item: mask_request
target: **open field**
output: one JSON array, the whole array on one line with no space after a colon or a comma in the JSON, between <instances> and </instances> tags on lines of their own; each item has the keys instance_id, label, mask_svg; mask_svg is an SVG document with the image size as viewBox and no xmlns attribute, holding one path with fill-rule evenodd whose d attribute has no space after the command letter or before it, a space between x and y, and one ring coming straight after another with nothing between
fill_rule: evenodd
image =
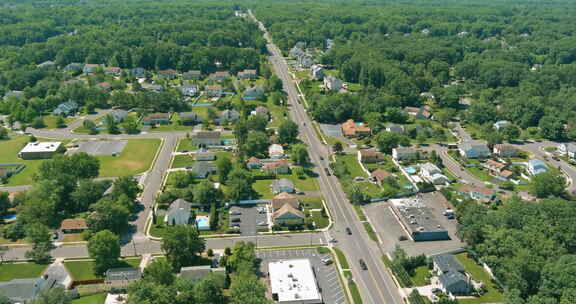
<instances>
[{"instance_id":1,"label":"open field","mask_svg":"<svg viewBox=\"0 0 576 304\"><path fill-rule=\"evenodd\" d=\"M160 145L160 139L130 139L121 154L117 156L106 155L96 156L100 161L100 177L118 177L134 175L147 171L151 166L157 151Z\"/></svg>"},{"instance_id":2,"label":"open field","mask_svg":"<svg viewBox=\"0 0 576 304\"><path fill-rule=\"evenodd\" d=\"M9 281L13 279L30 278L38 278L47 267L47 265L36 264L30 263L2 263L0 266L0 282Z\"/></svg>"}]
</instances>

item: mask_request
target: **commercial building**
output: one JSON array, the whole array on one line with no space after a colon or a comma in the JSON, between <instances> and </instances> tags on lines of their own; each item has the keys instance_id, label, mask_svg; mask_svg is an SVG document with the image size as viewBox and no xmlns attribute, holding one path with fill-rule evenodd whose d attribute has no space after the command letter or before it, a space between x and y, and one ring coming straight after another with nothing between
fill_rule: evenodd
<instances>
[{"instance_id":1,"label":"commercial building","mask_svg":"<svg viewBox=\"0 0 576 304\"><path fill-rule=\"evenodd\" d=\"M316 304L323 303L314 272L309 259L296 259L292 260L285 260L268 263L268 272L270 280L272 298L276 303L289 304Z\"/></svg>"},{"instance_id":2,"label":"commercial building","mask_svg":"<svg viewBox=\"0 0 576 304\"><path fill-rule=\"evenodd\" d=\"M425 241L448 240L450 239L448 232L436 219L428 207L426 207L419 197L404 199L396 199L392 200L391 208L405 230L409 233L411 238L415 241Z\"/></svg>"},{"instance_id":3,"label":"commercial building","mask_svg":"<svg viewBox=\"0 0 576 304\"><path fill-rule=\"evenodd\" d=\"M25 160L36 159L45 159L50 158L57 153L64 152L65 149L61 142L33 142L28 144L18 153L18 157Z\"/></svg>"}]
</instances>

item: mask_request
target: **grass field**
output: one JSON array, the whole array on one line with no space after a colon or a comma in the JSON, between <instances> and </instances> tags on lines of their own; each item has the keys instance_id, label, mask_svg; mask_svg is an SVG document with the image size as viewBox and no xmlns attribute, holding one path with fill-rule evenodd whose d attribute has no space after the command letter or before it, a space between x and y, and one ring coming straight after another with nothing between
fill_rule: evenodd
<instances>
[{"instance_id":1,"label":"grass field","mask_svg":"<svg viewBox=\"0 0 576 304\"><path fill-rule=\"evenodd\" d=\"M413 283L414 283L414 286L424 286L428 284L426 280L426 278L430 272L427 266L419 266L414 270L414 274L411 278Z\"/></svg>"},{"instance_id":2,"label":"grass field","mask_svg":"<svg viewBox=\"0 0 576 304\"><path fill-rule=\"evenodd\" d=\"M90 260L83 260L81 261L65 261L64 264L70 274L75 281L91 280L95 279L102 278L102 276L98 276L93 272L94 262ZM119 262L118 268L123 267L138 267L142 258L131 258L129 259L124 259Z\"/></svg>"},{"instance_id":3,"label":"grass field","mask_svg":"<svg viewBox=\"0 0 576 304\"><path fill-rule=\"evenodd\" d=\"M271 185L274 180L273 180L267 179L269 180L257 180L251 185L255 192L256 192L260 195L258 199L268 199L273 198L273 194L271 190Z\"/></svg>"},{"instance_id":4,"label":"grass field","mask_svg":"<svg viewBox=\"0 0 576 304\"><path fill-rule=\"evenodd\" d=\"M358 162L357 155L355 154L344 154L337 156L338 159L342 159L346 165L351 177L361 176L364 177L368 177L368 176L364 170L363 170Z\"/></svg>"},{"instance_id":5,"label":"grass field","mask_svg":"<svg viewBox=\"0 0 576 304\"><path fill-rule=\"evenodd\" d=\"M319 185L316 178L316 174L310 170L304 170L303 178L299 178L293 169L292 174L281 174L277 176L278 179L283 178L287 178L291 180L294 184L295 188L301 191L320 191Z\"/></svg>"},{"instance_id":6,"label":"grass field","mask_svg":"<svg viewBox=\"0 0 576 304\"><path fill-rule=\"evenodd\" d=\"M57 127L56 120L57 122L57 116L51 115L46 115L48 116L44 116L43 119L47 129L56 129ZM69 117L68 117L64 119L65 123L68 124L74 121L76 119Z\"/></svg>"},{"instance_id":7,"label":"grass field","mask_svg":"<svg viewBox=\"0 0 576 304\"><path fill-rule=\"evenodd\" d=\"M350 269L350 267L347 260L345 255L341 250L337 248L333 248L336 253L336 255L340 264L343 270L344 269Z\"/></svg>"},{"instance_id":8,"label":"grass field","mask_svg":"<svg viewBox=\"0 0 576 304\"><path fill-rule=\"evenodd\" d=\"M120 155L116 156L107 155L101 156L96 156L100 161L101 166L100 171L100 177L118 177L134 175L147 171L151 166L157 151L160 145L160 139L131 139L126 146Z\"/></svg>"},{"instance_id":9,"label":"grass field","mask_svg":"<svg viewBox=\"0 0 576 304\"><path fill-rule=\"evenodd\" d=\"M357 286L355 282L353 281L348 282L348 284L350 290L351 296L352 294L353 303L356 304L362 304L363 302L361 297Z\"/></svg>"},{"instance_id":10,"label":"grass field","mask_svg":"<svg viewBox=\"0 0 576 304\"><path fill-rule=\"evenodd\" d=\"M498 289L496 289L496 284L492 280L488 273L484 269L484 268L476 263L473 259L469 257L467 253L461 253L456 255L457 259L462 263L466 270L472 277L473 280L483 282L487 292L480 297L473 299L460 299L458 303L467 304L494 303L499 303L504 301L504 297Z\"/></svg>"},{"instance_id":11,"label":"grass field","mask_svg":"<svg viewBox=\"0 0 576 304\"><path fill-rule=\"evenodd\" d=\"M13 136L8 140L0 140L0 146L2 147L0 150L0 163L21 163L27 166L20 172L12 176L9 180L7 186L25 185L34 183L32 179L35 172L36 172L43 160L21 160L17 155L20 150L29 142L29 136Z\"/></svg>"},{"instance_id":12,"label":"grass field","mask_svg":"<svg viewBox=\"0 0 576 304\"><path fill-rule=\"evenodd\" d=\"M171 168L183 168L189 166L190 166L194 163L194 159L189 155L175 155L174 158Z\"/></svg>"},{"instance_id":13,"label":"grass field","mask_svg":"<svg viewBox=\"0 0 576 304\"><path fill-rule=\"evenodd\" d=\"M72 304L104 304L106 299L107 295L106 293L99 293L92 295L88 296L84 296L80 298L76 299L72 301Z\"/></svg>"},{"instance_id":14,"label":"grass field","mask_svg":"<svg viewBox=\"0 0 576 304\"><path fill-rule=\"evenodd\" d=\"M192 151L197 149L197 145L193 144L191 139L189 139L183 138L182 140L181 138L178 144L177 152Z\"/></svg>"},{"instance_id":15,"label":"grass field","mask_svg":"<svg viewBox=\"0 0 576 304\"><path fill-rule=\"evenodd\" d=\"M0 266L0 282L9 281L13 279L30 278L34 278L39 277L42 273L47 267L47 265L43 265L30 263L2 263Z\"/></svg>"},{"instance_id":16,"label":"grass field","mask_svg":"<svg viewBox=\"0 0 576 304\"><path fill-rule=\"evenodd\" d=\"M327 227L329 224L329 218L327 217L322 216L322 213L319 211L311 211L311 213L313 220L315 224L316 229L321 229Z\"/></svg>"}]
</instances>

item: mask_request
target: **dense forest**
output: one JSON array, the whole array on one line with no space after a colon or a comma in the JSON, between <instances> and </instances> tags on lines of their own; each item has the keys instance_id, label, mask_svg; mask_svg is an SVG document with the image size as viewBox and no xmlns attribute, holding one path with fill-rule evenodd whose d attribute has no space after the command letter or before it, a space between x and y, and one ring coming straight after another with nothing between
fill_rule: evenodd
<instances>
[{"instance_id":1,"label":"dense forest","mask_svg":"<svg viewBox=\"0 0 576 304\"><path fill-rule=\"evenodd\" d=\"M459 98L465 96L474 101L469 110L461 115L468 122L483 125L501 119L508 119L521 128L542 127L542 137L553 139L574 138L576 134L574 122L576 73L575 3L570 1L545 2L519 1L460 2L456 1L387 1L385 6L378 1L340 3L332 5L331 1L318 2L292 2L270 3L265 7L256 8L255 12L271 31L276 43L287 53L298 42L304 42L308 48L326 49L326 39L334 40L334 46L321 57L321 63L332 66L344 81L363 84L363 88L355 98L313 98L313 114L323 122L341 122L349 118L361 120L374 113L384 113L391 108L420 105L427 101L420 94L424 92L433 92L435 109L444 108L461 109ZM326 114L324 108L332 108L334 112ZM380 115L382 121L388 121L385 115ZM550 122L550 117L555 117L555 123Z\"/></svg>"}]
</instances>

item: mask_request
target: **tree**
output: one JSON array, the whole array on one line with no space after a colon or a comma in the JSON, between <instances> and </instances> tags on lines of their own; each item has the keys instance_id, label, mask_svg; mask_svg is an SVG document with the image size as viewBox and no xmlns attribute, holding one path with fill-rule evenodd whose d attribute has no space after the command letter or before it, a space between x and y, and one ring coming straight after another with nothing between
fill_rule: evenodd
<instances>
[{"instance_id":1,"label":"tree","mask_svg":"<svg viewBox=\"0 0 576 304\"><path fill-rule=\"evenodd\" d=\"M109 114L105 116L105 123L108 133L113 134L119 134L120 132L118 128L117 123L113 117L113 116Z\"/></svg>"},{"instance_id":2,"label":"tree","mask_svg":"<svg viewBox=\"0 0 576 304\"><path fill-rule=\"evenodd\" d=\"M538 174L532 178L530 193L538 198L542 198L554 196L563 196L565 193L566 181L563 175L557 170L553 169L549 169L548 171Z\"/></svg>"},{"instance_id":3,"label":"tree","mask_svg":"<svg viewBox=\"0 0 576 304\"><path fill-rule=\"evenodd\" d=\"M285 120L279 125L278 130L278 140L280 144L290 144L295 142L296 141L299 134L299 128L297 124L291 120Z\"/></svg>"},{"instance_id":4,"label":"tree","mask_svg":"<svg viewBox=\"0 0 576 304\"><path fill-rule=\"evenodd\" d=\"M259 279L253 274L247 274L235 277L230 287L230 304L268 304L272 303L266 298L266 287L264 287Z\"/></svg>"},{"instance_id":5,"label":"tree","mask_svg":"<svg viewBox=\"0 0 576 304\"><path fill-rule=\"evenodd\" d=\"M56 121L56 127L59 128L64 128L66 127L66 123L63 117L59 115L58 114Z\"/></svg>"},{"instance_id":6,"label":"tree","mask_svg":"<svg viewBox=\"0 0 576 304\"><path fill-rule=\"evenodd\" d=\"M133 116L128 116L124 118L122 125L122 126L126 134L139 134L140 132L138 123L137 119Z\"/></svg>"},{"instance_id":7,"label":"tree","mask_svg":"<svg viewBox=\"0 0 576 304\"><path fill-rule=\"evenodd\" d=\"M375 139L378 147L380 151L386 153L390 154L394 148L398 147L399 143L399 137L397 134L390 132L383 131L377 134Z\"/></svg>"},{"instance_id":8,"label":"tree","mask_svg":"<svg viewBox=\"0 0 576 304\"><path fill-rule=\"evenodd\" d=\"M4 140L9 139L8 132L8 130L6 128L0 127L0 140Z\"/></svg>"},{"instance_id":9,"label":"tree","mask_svg":"<svg viewBox=\"0 0 576 304\"><path fill-rule=\"evenodd\" d=\"M216 161L216 165L219 177L219 182L222 183L226 183L228 175L232 168L232 162L231 162L229 157L225 156L218 157Z\"/></svg>"},{"instance_id":10,"label":"tree","mask_svg":"<svg viewBox=\"0 0 576 304\"><path fill-rule=\"evenodd\" d=\"M3 219L6 214L8 210L11 206L11 203L9 197L9 193L7 192L0 192L0 219Z\"/></svg>"},{"instance_id":11,"label":"tree","mask_svg":"<svg viewBox=\"0 0 576 304\"><path fill-rule=\"evenodd\" d=\"M564 125L561 120L557 117L553 116L545 116L540 120L539 125L542 136L548 139L555 140L559 140L565 138L565 132Z\"/></svg>"},{"instance_id":12,"label":"tree","mask_svg":"<svg viewBox=\"0 0 576 304\"><path fill-rule=\"evenodd\" d=\"M349 194L349 198L351 203L360 205L365 203L368 202L369 198L362 190L357 184L352 184L350 187Z\"/></svg>"},{"instance_id":13,"label":"tree","mask_svg":"<svg viewBox=\"0 0 576 304\"><path fill-rule=\"evenodd\" d=\"M0 294L0 304L11 304L13 303L9 298L5 296Z\"/></svg>"},{"instance_id":14,"label":"tree","mask_svg":"<svg viewBox=\"0 0 576 304\"><path fill-rule=\"evenodd\" d=\"M98 231L109 230L117 233L121 233L127 229L130 215L130 210L125 206L115 201L111 198L105 197L92 206L90 207L93 211L86 221L92 231Z\"/></svg>"},{"instance_id":15,"label":"tree","mask_svg":"<svg viewBox=\"0 0 576 304\"><path fill-rule=\"evenodd\" d=\"M98 134L99 131L98 130L96 125L93 120L86 119L83 123L83 127L88 130L90 135L93 135Z\"/></svg>"},{"instance_id":16,"label":"tree","mask_svg":"<svg viewBox=\"0 0 576 304\"><path fill-rule=\"evenodd\" d=\"M335 153L340 154L343 150L343 146L341 142L340 141L336 141L333 146L332 148Z\"/></svg>"},{"instance_id":17,"label":"tree","mask_svg":"<svg viewBox=\"0 0 576 304\"><path fill-rule=\"evenodd\" d=\"M201 303L222 304L226 303L226 299L221 291L225 288L215 280L214 275L210 275L205 278L194 285L194 297L197 303Z\"/></svg>"},{"instance_id":18,"label":"tree","mask_svg":"<svg viewBox=\"0 0 576 304\"><path fill-rule=\"evenodd\" d=\"M253 131L249 133L249 134L245 144L242 146L244 153L248 156L260 156L264 157L270 142L267 134L263 132L259 131Z\"/></svg>"},{"instance_id":19,"label":"tree","mask_svg":"<svg viewBox=\"0 0 576 304\"><path fill-rule=\"evenodd\" d=\"M267 84L267 90L271 92L278 91L282 91L283 87L282 81L275 75L273 75L268 79Z\"/></svg>"},{"instance_id":20,"label":"tree","mask_svg":"<svg viewBox=\"0 0 576 304\"><path fill-rule=\"evenodd\" d=\"M434 113L434 117L443 127L447 127L448 124L451 120L456 114L454 110L452 109L447 108L445 109L441 109L437 111Z\"/></svg>"},{"instance_id":21,"label":"tree","mask_svg":"<svg viewBox=\"0 0 576 304\"><path fill-rule=\"evenodd\" d=\"M71 296L67 293L63 287L59 286L56 286L52 288L46 288L40 293L39 297L34 300L29 303L31 304L71 304L72 300Z\"/></svg>"},{"instance_id":22,"label":"tree","mask_svg":"<svg viewBox=\"0 0 576 304\"><path fill-rule=\"evenodd\" d=\"M145 280L152 282L156 284L168 286L172 284L175 280L176 276L172 272L172 266L164 259L157 259L144 269L143 276Z\"/></svg>"},{"instance_id":23,"label":"tree","mask_svg":"<svg viewBox=\"0 0 576 304\"><path fill-rule=\"evenodd\" d=\"M165 252L167 260L172 266L173 270L177 271L184 266L192 265L198 259L198 255L205 250L205 240L199 237L199 232L194 226L177 225L176 226L172 226L166 229L166 232L163 238L161 248Z\"/></svg>"},{"instance_id":24,"label":"tree","mask_svg":"<svg viewBox=\"0 0 576 304\"><path fill-rule=\"evenodd\" d=\"M221 194L219 190L214 188L212 182L205 180L200 183L194 187L193 195L195 203L210 205L208 204L214 203L220 198Z\"/></svg>"},{"instance_id":25,"label":"tree","mask_svg":"<svg viewBox=\"0 0 576 304\"><path fill-rule=\"evenodd\" d=\"M40 129L46 127L45 123L42 117L38 117L34 119L32 123L32 127L36 129Z\"/></svg>"},{"instance_id":26,"label":"tree","mask_svg":"<svg viewBox=\"0 0 576 304\"><path fill-rule=\"evenodd\" d=\"M237 166L229 174L228 178L228 182L229 189L227 192L229 200L233 201L237 201L242 199L246 199L250 197L252 193L252 180L251 176L249 172Z\"/></svg>"},{"instance_id":27,"label":"tree","mask_svg":"<svg viewBox=\"0 0 576 304\"><path fill-rule=\"evenodd\" d=\"M515 125L510 124L502 128L500 131L501 134L504 139L509 142L512 142L516 140L520 137L521 133L521 132L520 128Z\"/></svg>"},{"instance_id":28,"label":"tree","mask_svg":"<svg viewBox=\"0 0 576 304\"><path fill-rule=\"evenodd\" d=\"M136 200L137 197L141 190L136 179L132 176L127 176L118 178L114 181L113 186L112 197L117 198L121 196L121 195L125 195L132 200Z\"/></svg>"},{"instance_id":29,"label":"tree","mask_svg":"<svg viewBox=\"0 0 576 304\"><path fill-rule=\"evenodd\" d=\"M70 197L74 203L73 210L66 210L72 212L83 212L87 210L89 206L97 202L102 196L106 190L107 183L100 182L96 182L92 180L85 179L80 181L76 189L71 193Z\"/></svg>"},{"instance_id":30,"label":"tree","mask_svg":"<svg viewBox=\"0 0 576 304\"><path fill-rule=\"evenodd\" d=\"M88 242L87 246L90 257L94 260L94 272L97 274L102 274L109 269L112 268L118 264L118 260L121 252L119 241L119 237L107 229L94 234Z\"/></svg>"},{"instance_id":31,"label":"tree","mask_svg":"<svg viewBox=\"0 0 576 304\"><path fill-rule=\"evenodd\" d=\"M298 165L304 165L308 163L309 163L309 156L307 148L304 144L296 144L292 146L290 155L293 162Z\"/></svg>"}]
</instances>

